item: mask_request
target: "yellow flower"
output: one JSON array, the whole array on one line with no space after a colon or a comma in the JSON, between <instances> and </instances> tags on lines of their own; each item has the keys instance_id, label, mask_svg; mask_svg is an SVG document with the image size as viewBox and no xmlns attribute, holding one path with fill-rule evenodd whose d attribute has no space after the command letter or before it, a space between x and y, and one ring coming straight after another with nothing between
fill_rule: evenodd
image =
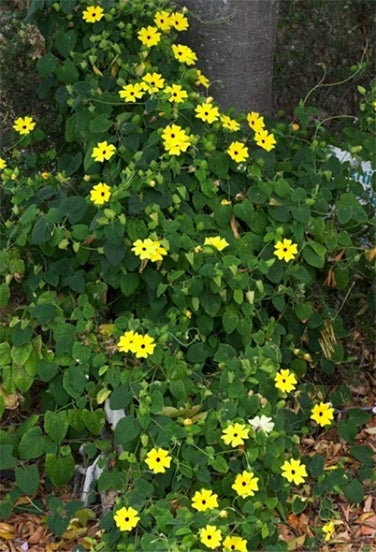
<instances>
[{"instance_id":1,"label":"yellow flower","mask_svg":"<svg viewBox=\"0 0 376 552\"><path fill-rule=\"evenodd\" d=\"M224 550L228 550L242 552L247 552L247 540L242 538L238 536L227 536L223 542L224 548Z\"/></svg>"},{"instance_id":2,"label":"yellow flower","mask_svg":"<svg viewBox=\"0 0 376 552\"><path fill-rule=\"evenodd\" d=\"M330 541L332 538L335 532L335 526L333 521L331 521L327 523L322 527L322 532L323 532L325 536L324 540L326 541Z\"/></svg>"},{"instance_id":3,"label":"yellow flower","mask_svg":"<svg viewBox=\"0 0 376 552\"><path fill-rule=\"evenodd\" d=\"M140 336L141 335L136 332L130 331L126 331L120 339L118 343L118 347L119 351L126 353L130 351L134 352L135 345L137 341L139 341Z\"/></svg>"},{"instance_id":4,"label":"yellow flower","mask_svg":"<svg viewBox=\"0 0 376 552\"><path fill-rule=\"evenodd\" d=\"M156 13L154 19L155 25L159 28L164 32L168 32L171 28L172 24L170 13L166 11L162 10L157 12Z\"/></svg>"},{"instance_id":5,"label":"yellow flower","mask_svg":"<svg viewBox=\"0 0 376 552\"><path fill-rule=\"evenodd\" d=\"M7 166L7 165L6 161L2 158L0 156L0 170L2 170L6 168Z\"/></svg>"},{"instance_id":6,"label":"yellow flower","mask_svg":"<svg viewBox=\"0 0 376 552\"><path fill-rule=\"evenodd\" d=\"M229 147L226 151L235 162L239 163L245 161L249 156L248 152L248 148L243 143L238 141L235 141L231 143Z\"/></svg>"},{"instance_id":7,"label":"yellow flower","mask_svg":"<svg viewBox=\"0 0 376 552\"><path fill-rule=\"evenodd\" d=\"M169 101L172 102L176 103L180 103L184 102L184 100L188 98L188 96L187 92L183 89L181 85L177 84L172 84L171 86L167 86L164 90L165 93L169 95Z\"/></svg>"},{"instance_id":8,"label":"yellow flower","mask_svg":"<svg viewBox=\"0 0 376 552\"><path fill-rule=\"evenodd\" d=\"M137 99L141 99L143 97L144 93L144 88L142 84L140 83L136 83L132 84L124 85L120 91L119 92L120 97L126 101L126 102L130 102L134 103Z\"/></svg>"},{"instance_id":9,"label":"yellow flower","mask_svg":"<svg viewBox=\"0 0 376 552\"><path fill-rule=\"evenodd\" d=\"M275 387L283 392L290 392L294 390L296 386L297 382L295 375L287 369L283 369L276 373L275 380Z\"/></svg>"},{"instance_id":10,"label":"yellow flower","mask_svg":"<svg viewBox=\"0 0 376 552\"><path fill-rule=\"evenodd\" d=\"M108 201L111 195L111 190L109 186L107 184L103 183L98 183L98 184L94 186L90 192L90 200L96 205L102 205Z\"/></svg>"},{"instance_id":11,"label":"yellow flower","mask_svg":"<svg viewBox=\"0 0 376 552\"><path fill-rule=\"evenodd\" d=\"M41 174L41 177L46 180L47 179L49 178L50 174L49 172L45 171L44 170Z\"/></svg>"},{"instance_id":12,"label":"yellow flower","mask_svg":"<svg viewBox=\"0 0 376 552\"><path fill-rule=\"evenodd\" d=\"M143 335L139 334L135 334L132 346L131 352L133 352L137 358L146 358L153 353L156 345L153 338L147 334Z\"/></svg>"},{"instance_id":13,"label":"yellow flower","mask_svg":"<svg viewBox=\"0 0 376 552\"><path fill-rule=\"evenodd\" d=\"M207 122L211 124L217 120L218 120L219 116L219 111L218 107L214 106L211 105L207 103L202 103L204 104L197 105L195 109L196 117L197 118L201 119L202 121Z\"/></svg>"},{"instance_id":14,"label":"yellow flower","mask_svg":"<svg viewBox=\"0 0 376 552\"><path fill-rule=\"evenodd\" d=\"M153 72L155 73L148 73L143 76L142 81L142 88L150 94L156 93L157 92L164 87L164 78L158 73Z\"/></svg>"},{"instance_id":15,"label":"yellow flower","mask_svg":"<svg viewBox=\"0 0 376 552\"><path fill-rule=\"evenodd\" d=\"M226 199L222 199L220 203L222 204L220 205L228 206L226 205L231 205L231 201L230 201Z\"/></svg>"},{"instance_id":16,"label":"yellow flower","mask_svg":"<svg viewBox=\"0 0 376 552\"><path fill-rule=\"evenodd\" d=\"M94 23L101 20L104 14L104 11L102 7L98 6L88 6L86 10L84 10L82 16L85 22L90 23Z\"/></svg>"},{"instance_id":17,"label":"yellow flower","mask_svg":"<svg viewBox=\"0 0 376 552\"><path fill-rule=\"evenodd\" d=\"M376 100L373 101L373 106L376 112Z\"/></svg>"},{"instance_id":18,"label":"yellow flower","mask_svg":"<svg viewBox=\"0 0 376 552\"><path fill-rule=\"evenodd\" d=\"M137 511L131 507L127 508L123 507L117 511L114 515L114 520L118 528L122 531L131 531L138 523L140 519Z\"/></svg>"},{"instance_id":19,"label":"yellow flower","mask_svg":"<svg viewBox=\"0 0 376 552\"><path fill-rule=\"evenodd\" d=\"M295 123L294 122L291 126L292 130L297 131L301 128L300 127L299 124Z\"/></svg>"},{"instance_id":20,"label":"yellow flower","mask_svg":"<svg viewBox=\"0 0 376 552\"><path fill-rule=\"evenodd\" d=\"M259 132L263 130L264 128L264 119L259 113L255 112L251 112L247 114L247 120L249 127L255 131L255 132Z\"/></svg>"},{"instance_id":21,"label":"yellow flower","mask_svg":"<svg viewBox=\"0 0 376 552\"><path fill-rule=\"evenodd\" d=\"M308 476L305 465L299 460L291 459L291 461L285 461L281 468L282 470L282 476L287 479L289 483L293 482L298 485L304 482L304 478Z\"/></svg>"},{"instance_id":22,"label":"yellow flower","mask_svg":"<svg viewBox=\"0 0 376 552\"><path fill-rule=\"evenodd\" d=\"M240 496L244 498L254 495L254 491L258 491L258 482L259 478L255 477L254 476L253 472L249 472L245 470L242 473L237 475L233 484L232 487L237 493Z\"/></svg>"},{"instance_id":23,"label":"yellow flower","mask_svg":"<svg viewBox=\"0 0 376 552\"><path fill-rule=\"evenodd\" d=\"M190 138L182 128L178 125L173 124L169 125L163 130L162 135L163 146L168 153L172 155L179 155L187 150L190 145Z\"/></svg>"},{"instance_id":24,"label":"yellow flower","mask_svg":"<svg viewBox=\"0 0 376 552\"><path fill-rule=\"evenodd\" d=\"M223 249L229 245L229 244L225 239L220 237L221 236L213 236L215 237L211 237L205 238L204 245L207 245L215 247L218 251L222 251Z\"/></svg>"},{"instance_id":25,"label":"yellow flower","mask_svg":"<svg viewBox=\"0 0 376 552\"><path fill-rule=\"evenodd\" d=\"M201 489L201 491L196 491L192 499L192 507L200 511L204 511L208 509L218 508L218 500L217 502L218 495L213 493L211 490Z\"/></svg>"},{"instance_id":26,"label":"yellow flower","mask_svg":"<svg viewBox=\"0 0 376 552\"><path fill-rule=\"evenodd\" d=\"M208 525L200 530L200 540L202 544L211 549L216 549L220 544L222 540L222 534L220 530L216 527L212 525Z\"/></svg>"},{"instance_id":27,"label":"yellow flower","mask_svg":"<svg viewBox=\"0 0 376 552\"><path fill-rule=\"evenodd\" d=\"M280 241L277 242L274 247L275 247L274 255L276 255L279 260L284 260L286 263L293 259L297 254L297 244L291 242L293 241L285 238L282 242Z\"/></svg>"},{"instance_id":28,"label":"yellow flower","mask_svg":"<svg viewBox=\"0 0 376 552\"><path fill-rule=\"evenodd\" d=\"M206 88L208 88L210 84L209 79L205 76L202 74L201 70L197 69L196 71L197 77L197 84L200 84Z\"/></svg>"},{"instance_id":29,"label":"yellow flower","mask_svg":"<svg viewBox=\"0 0 376 552\"><path fill-rule=\"evenodd\" d=\"M102 162L105 160L109 160L115 153L116 149L114 145L110 144L106 141L97 144L97 146L93 148L92 154L91 156L98 162Z\"/></svg>"},{"instance_id":30,"label":"yellow flower","mask_svg":"<svg viewBox=\"0 0 376 552\"><path fill-rule=\"evenodd\" d=\"M13 128L15 130L21 135L26 135L30 133L34 128L36 124L32 117L26 116L24 118L20 117L16 119L14 123Z\"/></svg>"},{"instance_id":31,"label":"yellow flower","mask_svg":"<svg viewBox=\"0 0 376 552\"><path fill-rule=\"evenodd\" d=\"M250 428L243 424L236 423L228 426L223 432L221 437L227 446L231 444L232 447L236 447L244 444L244 439L248 439L249 435Z\"/></svg>"},{"instance_id":32,"label":"yellow flower","mask_svg":"<svg viewBox=\"0 0 376 552\"><path fill-rule=\"evenodd\" d=\"M185 418L183 421L183 425L186 426L194 425L193 424L193 420L190 418Z\"/></svg>"},{"instance_id":33,"label":"yellow flower","mask_svg":"<svg viewBox=\"0 0 376 552\"><path fill-rule=\"evenodd\" d=\"M314 406L311 412L310 418L315 421L321 426L323 427L327 425L330 425L334 418L334 409L329 403L325 403L321 402L321 403Z\"/></svg>"},{"instance_id":34,"label":"yellow flower","mask_svg":"<svg viewBox=\"0 0 376 552\"><path fill-rule=\"evenodd\" d=\"M147 453L145 461L151 471L152 470L155 474L160 473L165 473L167 468L169 468L171 463L171 457L167 451L161 448L154 448Z\"/></svg>"},{"instance_id":35,"label":"yellow flower","mask_svg":"<svg viewBox=\"0 0 376 552\"><path fill-rule=\"evenodd\" d=\"M240 123L237 121L226 115L221 115L220 119L222 124L223 128L227 128L226 129L234 132L239 130L240 128Z\"/></svg>"},{"instance_id":36,"label":"yellow flower","mask_svg":"<svg viewBox=\"0 0 376 552\"><path fill-rule=\"evenodd\" d=\"M274 135L275 134L269 133L265 130L256 133L255 138L256 144L261 147L267 151L271 151L275 147L276 141Z\"/></svg>"},{"instance_id":37,"label":"yellow flower","mask_svg":"<svg viewBox=\"0 0 376 552\"><path fill-rule=\"evenodd\" d=\"M188 29L189 25L187 17L185 17L182 13L178 12L173 12L175 13L171 13L170 18L171 25L178 31L183 31Z\"/></svg>"},{"instance_id":38,"label":"yellow flower","mask_svg":"<svg viewBox=\"0 0 376 552\"><path fill-rule=\"evenodd\" d=\"M151 47L158 44L160 40L161 36L161 35L156 28L149 25L148 27L144 27L139 30L138 33L138 37L141 42L147 47Z\"/></svg>"},{"instance_id":39,"label":"yellow flower","mask_svg":"<svg viewBox=\"0 0 376 552\"><path fill-rule=\"evenodd\" d=\"M163 256L167 255L167 251L161 244L159 240L151 240L149 237L143 240L139 239L134 242L131 250L135 253L135 255L139 256L141 260L150 260L153 262L155 262L163 260Z\"/></svg>"},{"instance_id":40,"label":"yellow flower","mask_svg":"<svg viewBox=\"0 0 376 552\"><path fill-rule=\"evenodd\" d=\"M187 46L180 44L173 44L172 47L173 52L174 56L180 63L184 63L188 65L194 65L194 64L197 60L197 56L193 50Z\"/></svg>"}]
</instances>

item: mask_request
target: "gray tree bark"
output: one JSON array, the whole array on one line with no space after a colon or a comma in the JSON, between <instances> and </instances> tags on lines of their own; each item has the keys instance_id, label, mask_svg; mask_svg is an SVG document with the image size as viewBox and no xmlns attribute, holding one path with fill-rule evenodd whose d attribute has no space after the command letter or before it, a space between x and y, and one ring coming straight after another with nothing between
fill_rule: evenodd
<instances>
[{"instance_id":1,"label":"gray tree bark","mask_svg":"<svg viewBox=\"0 0 376 552\"><path fill-rule=\"evenodd\" d=\"M190 29L181 35L181 42L187 44L197 53L199 61L197 65L211 81L210 93L223 108L234 107L241 112L257 111L263 114L270 113L272 102L272 86L273 62L277 23L278 0L175 0L181 7L186 6L190 12Z\"/></svg>"}]
</instances>

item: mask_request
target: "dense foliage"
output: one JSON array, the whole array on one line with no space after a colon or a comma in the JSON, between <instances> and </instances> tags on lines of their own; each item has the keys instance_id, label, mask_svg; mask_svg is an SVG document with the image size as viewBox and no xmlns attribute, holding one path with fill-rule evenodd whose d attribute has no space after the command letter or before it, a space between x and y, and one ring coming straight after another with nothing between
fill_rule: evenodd
<instances>
[{"instance_id":1,"label":"dense foliage","mask_svg":"<svg viewBox=\"0 0 376 552\"><path fill-rule=\"evenodd\" d=\"M196 54L184 44L183 33L189 24L187 14L174 10L168 1L104 0L99 6L76 0L30 2L29 21L37 24L45 39L45 53L36 64L41 80L37 94L50 106L48 120L37 120L22 112L14 122L14 141L0 160L2 190L0 303L4 313L0 328L1 410L5 423L10 406L19 400L24 422L1 426L2 468L15 468L15 487L0 507L5 519L22 496L33 496L42 475L50 484L48 524L60 536L83 505L79 500L64 505L52 491L72 481L76 466L98 463L99 477L90 492L89 507L101 498L106 505L100 542L90 542L91 550L257 550L286 550L277 526L290 512L301 513L309 503L317 503L323 524L304 545L312 549L332 532L331 495L343 492L352 503L363 500L362 481L373 477L371 448L354 444L355 433L371 414L355 407L339 422L336 413L350 400L343 385L328 397L322 375L333 375L338 364L347 361L341 340L347 333L337 301L351 301L352 288L360 282L367 288L375 264L373 187L365 187L350 161L342 163L328 148L316 110L302 103L296 108L296 124L268 120L254 111L238 116L222 111L210 94L210 84L196 66ZM322 454L297 455L301 436L316 435L334 422L362 467L357 478ZM374 92L360 89L362 101L359 119L346 127L341 146L350 150L355 160L374 160ZM372 309L371 290L362 312ZM120 420L109 427L116 411Z\"/></svg>"}]
</instances>

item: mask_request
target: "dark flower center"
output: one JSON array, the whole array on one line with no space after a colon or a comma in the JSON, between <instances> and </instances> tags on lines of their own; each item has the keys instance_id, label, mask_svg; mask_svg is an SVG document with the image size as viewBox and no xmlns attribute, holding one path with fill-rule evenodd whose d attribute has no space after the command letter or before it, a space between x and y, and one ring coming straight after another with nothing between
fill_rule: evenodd
<instances>
[{"instance_id":1,"label":"dark flower center","mask_svg":"<svg viewBox=\"0 0 376 552\"><path fill-rule=\"evenodd\" d=\"M296 471L295 470L291 470L291 474L294 475L295 475Z\"/></svg>"}]
</instances>

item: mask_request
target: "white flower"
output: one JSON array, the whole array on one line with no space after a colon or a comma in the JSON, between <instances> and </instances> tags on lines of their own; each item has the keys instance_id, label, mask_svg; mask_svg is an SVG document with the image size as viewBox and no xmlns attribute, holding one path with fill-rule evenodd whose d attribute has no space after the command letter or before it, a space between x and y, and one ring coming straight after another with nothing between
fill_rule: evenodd
<instances>
[{"instance_id":1,"label":"white flower","mask_svg":"<svg viewBox=\"0 0 376 552\"><path fill-rule=\"evenodd\" d=\"M275 424L271 421L273 419L263 415L261 415L248 420L249 424L251 425L255 432L262 430L263 431L267 434L271 432L273 429Z\"/></svg>"}]
</instances>

